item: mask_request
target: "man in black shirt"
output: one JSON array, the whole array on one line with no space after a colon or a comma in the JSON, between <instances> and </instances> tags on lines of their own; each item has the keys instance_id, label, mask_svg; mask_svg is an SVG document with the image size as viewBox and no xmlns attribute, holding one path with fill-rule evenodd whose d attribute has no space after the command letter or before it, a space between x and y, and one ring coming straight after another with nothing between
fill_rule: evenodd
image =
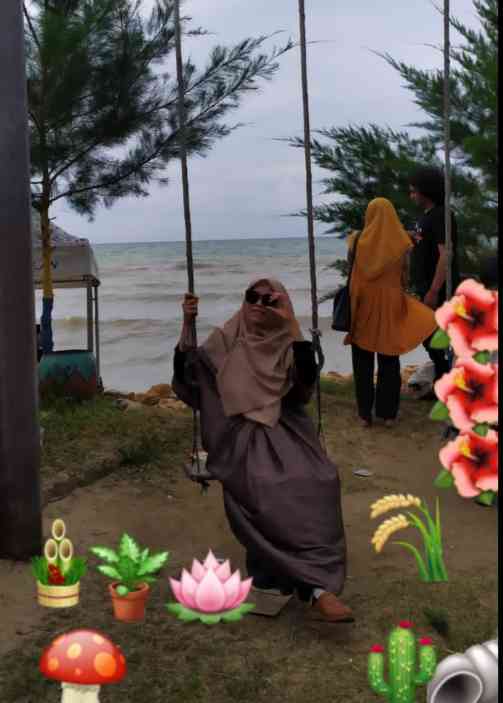
<instances>
[{"instance_id":1,"label":"man in black shirt","mask_svg":"<svg viewBox=\"0 0 503 703\"><path fill-rule=\"evenodd\" d=\"M433 168L423 168L417 170L409 179L409 191L411 199L422 209L423 214L418 221L415 230L412 234L414 241L410 265L411 283L425 304L436 310L446 299L447 253L445 243L444 177L441 171ZM435 381L449 371L449 363L445 350L430 349L431 336L424 345L435 367ZM457 247L457 225L455 217L451 212L452 260L451 265L453 288L453 292L459 282Z\"/></svg>"}]
</instances>

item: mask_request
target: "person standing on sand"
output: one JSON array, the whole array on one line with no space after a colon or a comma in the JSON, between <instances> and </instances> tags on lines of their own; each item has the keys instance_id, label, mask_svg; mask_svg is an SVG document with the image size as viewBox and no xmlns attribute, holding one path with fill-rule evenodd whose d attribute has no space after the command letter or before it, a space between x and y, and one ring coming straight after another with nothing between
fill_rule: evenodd
<instances>
[{"instance_id":1,"label":"person standing on sand","mask_svg":"<svg viewBox=\"0 0 503 703\"><path fill-rule=\"evenodd\" d=\"M304 340L288 294L283 285L274 279L264 278L253 283L247 290L240 310L221 327L215 329L201 346L195 348L191 340L192 323L198 312L198 299L187 294L183 304L184 323L179 343L175 350L173 388L178 397L188 405L200 411L203 449L208 453L206 468L222 484L225 510L233 534L245 548L247 572L258 589L277 589L290 594L296 590L300 599L311 603L311 617L333 623L353 621L352 611L337 598L344 586L346 570L346 545L342 516L340 482L337 469L322 449L313 424L304 407L309 401L315 385L317 370L312 343Z\"/></svg>"},{"instance_id":2,"label":"person standing on sand","mask_svg":"<svg viewBox=\"0 0 503 703\"><path fill-rule=\"evenodd\" d=\"M433 168L420 168L409 177L409 193L412 200L423 212L412 235L414 242L410 265L411 283L425 304L435 311L446 299L447 253L445 243L445 209L444 205L445 193L444 177L440 170ZM451 369L446 351L430 348L431 336L422 343L435 367L435 382ZM452 255L452 290L455 290L460 281L457 250L457 224L455 216L451 213ZM431 401L435 397L433 392L425 397Z\"/></svg>"},{"instance_id":3,"label":"person standing on sand","mask_svg":"<svg viewBox=\"0 0 503 703\"><path fill-rule=\"evenodd\" d=\"M369 203L366 211L364 229L359 233L354 233L348 238L349 258L355 257L350 284L351 318L351 328L343 343L352 346L353 375L359 417L364 427L371 427L374 404L376 417L384 421L387 426L392 426L398 414L401 388L400 355L413 350L437 328L433 311L404 292L408 253L413 246L410 238L404 229L391 202L384 198L376 198ZM374 389L374 357L377 352L378 365L377 384Z\"/></svg>"}]
</instances>

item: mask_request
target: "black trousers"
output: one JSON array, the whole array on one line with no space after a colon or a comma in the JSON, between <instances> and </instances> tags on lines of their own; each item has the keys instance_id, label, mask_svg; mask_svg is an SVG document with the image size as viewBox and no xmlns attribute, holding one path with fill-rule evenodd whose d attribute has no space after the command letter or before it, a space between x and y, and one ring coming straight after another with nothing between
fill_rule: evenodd
<instances>
[{"instance_id":1,"label":"black trousers","mask_svg":"<svg viewBox=\"0 0 503 703\"><path fill-rule=\"evenodd\" d=\"M434 381L439 380L442 376L450 371L450 362L447 354L447 350L441 349L434 349L430 347L430 343L434 334L434 332L428 339L423 342L423 345L430 359L434 365L434 372L435 374Z\"/></svg>"},{"instance_id":2,"label":"black trousers","mask_svg":"<svg viewBox=\"0 0 503 703\"><path fill-rule=\"evenodd\" d=\"M401 385L400 362L399 356L392 356L377 354L377 384L374 388L374 370L375 354L352 344L353 373L358 412L362 419L371 421L375 402L375 413L377 417L387 420L396 418L399 409Z\"/></svg>"}]
</instances>

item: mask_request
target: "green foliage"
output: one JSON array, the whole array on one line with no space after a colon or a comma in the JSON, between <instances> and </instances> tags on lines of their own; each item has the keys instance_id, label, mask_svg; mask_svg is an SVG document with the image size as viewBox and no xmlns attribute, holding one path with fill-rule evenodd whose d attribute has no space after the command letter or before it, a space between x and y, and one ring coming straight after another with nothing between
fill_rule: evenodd
<instances>
[{"instance_id":1,"label":"green foliage","mask_svg":"<svg viewBox=\"0 0 503 703\"><path fill-rule=\"evenodd\" d=\"M441 329L437 329L431 340L430 345L433 349L447 349L450 344L450 339L446 332Z\"/></svg>"},{"instance_id":2,"label":"green foliage","mask_svg":"<svg viewBox=\"0 0 503 703\"><path fill-rule=\"evenodd\" d=\"M422 136L412 137L408 131L397 131L374 124L364 126L336 127L317 130L311 144L313 161L331 174L322 181L325 195L337 195L333 202L315 207L315 219L331 226L326 232L346 235L352 230L362 228L365 210L370 200L379 196L392 200L406 229L410 229L418 214L408 195L408 175L419 166L443 166L438 155L443 143L443 71L426 71L409 66L386 55L381 55L400 75L427 117L425 121L408 126L423 130ZM454 18L451 25L461 34L464 46L452 50L451 91L452 204L458 220L460 269L466 273L475 273L482 253L494 248L497 235L497 93L497 0L475 0L474 5L481 22L481 31L475 33ZM291 146L304 148L303 138L291 138L286 140ZM305 216L305 211L296 214Z\"/></svg>"},{"instance_id":3,"label":"green foliage","mask_svg":"<svg viewBox=\"0 0 503 703\"><path fill-rule=\"evenodd\" d=\"M130 195L147 196L149 183L162 173L168 163L180 157L180 137L177 114L177 78L158 70L172 54L174 47L173 0L156 0L147 17L144 0L85 0L65 3L34 0L25 11L32 178L32 194L35 205L42 210L63 198L77 212L91 217L98 204L109 206L119 198ZM246 39L231 47L216 46L210 53L207 65L199 71L189 58L184 65L187 127L186 132L188 154L206 155L217 140L227 135L238 126L225 124L224 118L239 106L244 95L257 89L259 81L271 79L277 70L279 57L293 46L292 41L266 55L262 47L269 36ZM188 29L190 18L183 17L184 34L191 36L205 35L203 29Z\"/></svg>"},{"instance_id":4,"label":"green foliage","mask_svg":"<svg viewBox=\"0 0 503 703\"><path fill-rule=\"evenodd\" d=\"M134 590L142 583L150 584L156 581L155 577L167 561L169 556L169 552L161 552L151 555L149 549L141 549L135 540L125 532L120 541L118 551L102 546L91 547L90 551L96 556L107 563L97 566L98 571L112 580L120 582L117 588L118 595L125 595Z\"/></svg>"},{"instance_id":5,"label":"green foliage","mask_svg":"<svg viewBox=\"0 0 503 703\"><path fill-rule=\"evenodd\" d=\"M177 619L183 622L193 622L198 620L207 625L213 625L222 622L228 623L237 622L241 620L245 614L249 612L255 608L255 604L251 603L243 603L234 609L217 613L205 613L188 608L179 603L173 602L165 605L169 612L177 617Z\"/></svg>"},{"instance_id":6,"label":"green foliage","mask_svg":"<svg viewBox=\"0 0 503 703\"><path fill-rule=\"evenodd\" d=\"M439 473L434 481L434 486L438 488L446 489L447 488L451 488L454 484L454 479L451 472L443 468L440 473Z\"/></svg>"},{"instance_id":7,"label":"green foliage","mask_svg":"<svg viewBox=\"0 0 503 703\"><path fill-rule=\"evenodd\" d=\"M490 362L491 358L491 353L487 351L483 351L476 353L473 358L477 362L482 364L486 364Z\"/></svg>"},{"instance_id":8,"label":"green foliage","mask_svg":"<svg viewBox=\"0 0 503 703\"><path fill-rule=\"evenodd\" d=\"M413 526L418 530L423 540L424 552L424 559L414 546L406 542L400 541L394 543L404 547L414 555L418 568L421 581L432 583L448 581L448 576L443 559L442 534L441 529L439 503L437 498L435 520L433 520L424 501L418 508L425 518L425 523L416 515L409 511L407 513L410 523Z\"/></svg>"},{"instance_id":9,"label":"green foliage","mask_svg":"<svg viewBox=\"0 0 503 703\"><path fill-rule=\"evenodd\" d=\"M150 433L146 433L138 437L132 438L119 448L120 462L122 466L141 466L158 461L162 455L163 451L162 441L160 437Z\"/></svg>"},{"instance_id":10,"label":"green foliage","mask_svg":"<svg viewBox=\"0 0 503 703\"><path fill-rule=\"evenodd\" d=\"M496 499L497 493L491 490L489 490L481 493L476 497L475 501L480 504L486 506L492 506Z\"/></svg>"},{"instance_id":11,"label":"green foliage","mask_svg":"<svg viewBox=\"0 0 503 703\"><path fill-rule=\"evenodd\" d=\"M430 413L430 419L438 421L446 422L449 418L449 411L446 405L441 401L437 401L435 405Z\"/></svg>"},{"instance_id":12,"label":"green foliage","mask_svg":"<svg viewBox=\"0 0 503 703\"><path fill-rule=\"evenodd\" d=\"M71 561L68 571L64 575L65 581L64 586L74 585L80 581L87 571L87 564L85 558L75 557ZM49 578L48 563L45 557L40 556L36 557L33 557L31 564L33 573L37 581L44 585L49 585Z\"/></svg>"},{"instance_id":13,"label":"green foliage","mask_svg":"<svg viewBox=\"0 0 503 703\"><path fill-rule=\"evenodd\" d=\"M48 585L49 581L48 563L45 557L37 556L32 558L31 564L33 573L37 581L44 585Z\"/></svg>"},{"instance_id":14,"label":"green foliage","mask_svg":"<svg viewBox=\"0 0 503 703\"><path fill-rule=\"evenodd\" d=\"M424 607L423 613L427 621L436 632L443 637L448 637L450 626L448 609L442 608L438 608Z\"/></svg>"}]
</instances>

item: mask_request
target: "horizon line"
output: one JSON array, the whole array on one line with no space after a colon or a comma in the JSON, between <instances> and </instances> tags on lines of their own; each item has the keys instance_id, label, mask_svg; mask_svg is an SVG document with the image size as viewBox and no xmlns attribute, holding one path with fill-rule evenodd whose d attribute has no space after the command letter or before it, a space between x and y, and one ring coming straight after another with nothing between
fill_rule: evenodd
<instances>
[{"instance_id":1,"label":"horizon line","mask_svg":"<svg viewBox=\"0 0 503 703\"><path fill-rule=\"evenodd\" d=\"M264 237L231 237L220 239L209 238L207 239L193 239L192 243L203 242L210 242L245 241L267 240L302 239L308 241L307 236L299 236L290 235L286 236ZM89 240L90 244L96 245L125 244L140 244L167 243L185 243L186 239L172 240L148 240L138 241L134 240L128 241L104 241L96 242L90 239ZM315 236L321 236L325 238L339 238L338 235L330 234L324 234Z\"/></svg>"}]
</instances>

